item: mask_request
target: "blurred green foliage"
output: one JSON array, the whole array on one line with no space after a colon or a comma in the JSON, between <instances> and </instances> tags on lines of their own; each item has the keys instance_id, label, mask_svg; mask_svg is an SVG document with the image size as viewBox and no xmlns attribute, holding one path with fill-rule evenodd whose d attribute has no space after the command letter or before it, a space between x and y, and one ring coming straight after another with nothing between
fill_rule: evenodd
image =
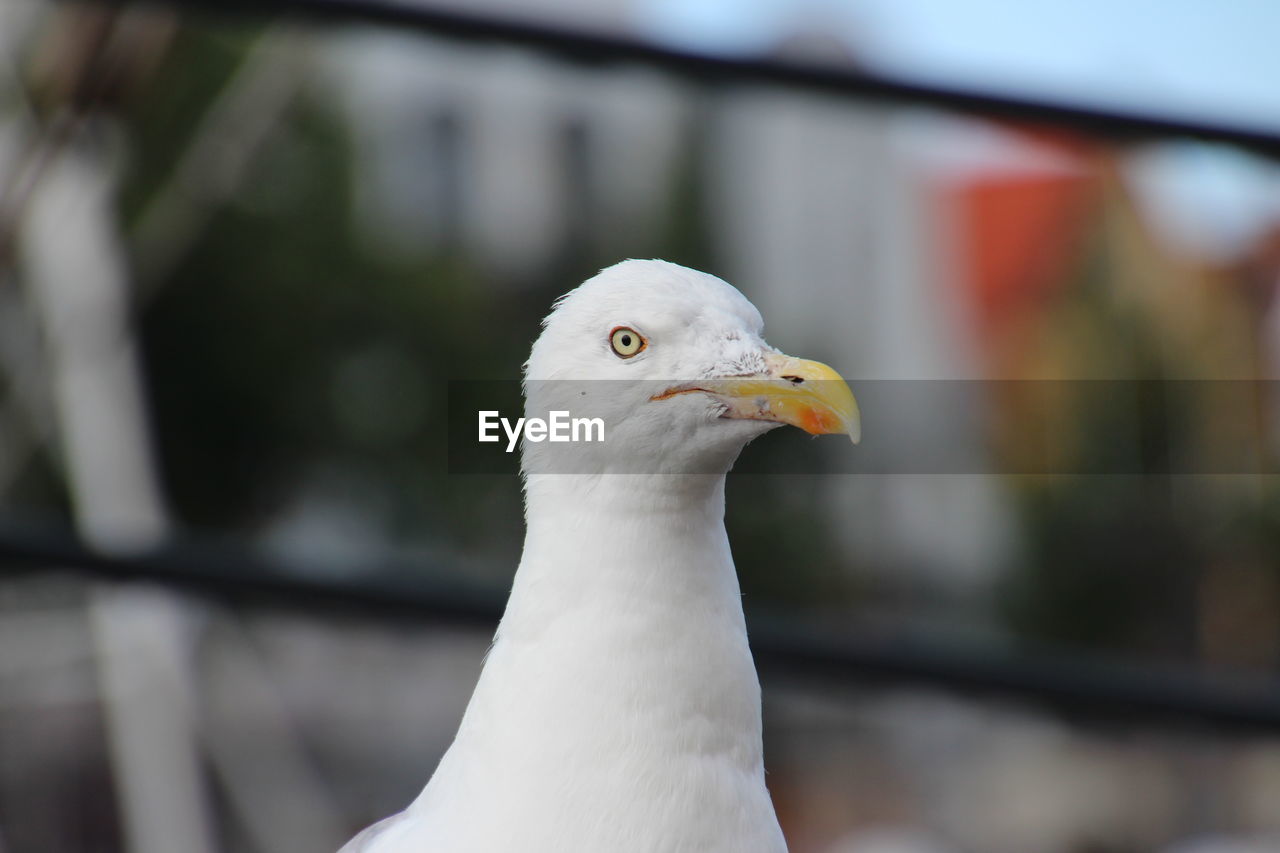
<instances>
[{"instance_id":1,"label":"blurred green foliage","mask_svg":"<svg viewBox=\"0 0 1280 853\"><path fill-rule=\"evenodd\" d=\"M338 471L350 482L372 483L392 509L391 535L402 544L430 543L467 556L467 567L490 564L497 579L513 572L523 533L518 479L448 474L445 408L449 380L516 378L543 316L557 296L618 257L599 257L584 239L563 246L554 262L517 283L493 281L457 246L400 257L377 253L360 235L354 215L355 151L348 120L322 92L308 86L292 104L252 165L243 189L211 212L199 233L140 306L140 324L166 489L181 522L197 535L254 536L287 507L315 472ZM149 202L164 191L202 116L262 35L250 29L185 27L149 94L130 118L131 168L121 196L124 221L137 222ZM729 504L744 587L759 603L828 600L846 574L814 507L814 490L795 492L766 477L752 477ZM657 240L626 246L623 256L662 257L714 271L716 264L707 236L695 135L684 154ZM464 567L423 567L448 574Z\"/></svg>"}]
</instances>

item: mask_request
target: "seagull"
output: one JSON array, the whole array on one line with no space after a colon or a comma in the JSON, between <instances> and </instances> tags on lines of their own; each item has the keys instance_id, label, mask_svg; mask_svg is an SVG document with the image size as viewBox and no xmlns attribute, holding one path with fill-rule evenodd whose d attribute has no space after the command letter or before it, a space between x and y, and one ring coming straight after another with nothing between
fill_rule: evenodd
<instances>
[{"instance_id":1,"label":"seagull","mask_svg":"<svg viewBox=\"0 0 1280 853\"><path fill-rule=\"evenodd\" d=\"M526 538L505 611L456 736L423 791L406 809L363 830L338 853L779 853L787 848L766 785L762 753L761 697L724 521L724 477L747 442L786 423L815 434L861 435L856 399L838 372L823 364L787 356L763 341L761 314L736 288L714 276L659 260L627 260L605 269L556 301L525 366L526 413L579 409L603 416L607 441L564 444L522 441Z\"/></svg>"}]
</instances>

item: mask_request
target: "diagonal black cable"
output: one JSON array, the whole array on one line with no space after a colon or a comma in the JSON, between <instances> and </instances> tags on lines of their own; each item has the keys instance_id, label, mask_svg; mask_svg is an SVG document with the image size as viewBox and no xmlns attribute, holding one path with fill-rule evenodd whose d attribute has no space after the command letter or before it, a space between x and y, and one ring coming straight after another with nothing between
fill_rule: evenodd
<instances>
[{"instance_id":1,"label":"diagonal black cable","mask_svg":"<svg viewBox=\"0 0 1280 853\"><path fill-rule=\"evenodd\" d=\"M467 42L493 42L517 45L578 62L597 64L642 63L705 82L771 84L840 96L938 107L982 114L989 117L1052 124L1116 140L1139 140L1171 136L1229 143L1280 160L1280 133L1256 128L1116 110L1108 110L908 82L876 74L865 69L758 58L722 57L677 50L625 37L592 33L526 20L493 17L431 7L403 0L148 0L153 5L190 9L214 15L259 20L287 16L320 22L377 24ZM129 0L102 0L119 4Z\"/></svg>"}]
</instances>

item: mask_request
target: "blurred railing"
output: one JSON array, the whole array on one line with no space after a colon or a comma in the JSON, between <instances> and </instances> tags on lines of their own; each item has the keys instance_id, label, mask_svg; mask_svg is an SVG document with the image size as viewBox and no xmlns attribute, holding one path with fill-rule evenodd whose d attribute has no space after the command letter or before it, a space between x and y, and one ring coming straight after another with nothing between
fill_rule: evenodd
<instances>
[{"instance_id":1,"label":"blurred railing","mask_svg":"<svg viewBox=\"0 0 1280 853\"><path fill-rule=\"evenodd\" d=\"M643 63L708 85L769 84L837 96L933 106L1011 120L1042 122L1120 141L1175 136L1231 144L1280 160L1280 135L1247 128L1050 103L894 81L862 70L759 59L715 57L677 51L628 39L418 7L406 3L341 0L168 0L166 6L191 8L203 14L263 17L294 16L319 22L366 23L395 27L460 41L509 43L579 63ZM1104 665L1073 659L996 655L887 641L818 635L798 625L753 621L752 643L766 677L799 677L835 682L906 682L1033 701L1078 719L1109 722L1135 720L1230 730L1280 730L1280 689L1183 671ZM245 553L174 547L132 556L106 555L79 544L72 536L42 537L9 529L0 533L0 572L10 576L57 568L112 582L144 582L255 607L355 613L385 618L451 621L489 628L501 615L501 590L305 577Z\"/></svg>"},{"instance_id":2,"label":"blurred railing","mask_svg":"<svg viewBox=\"0 0 1280 853\"><path fill-rule=\"evenodd\" d=\"M1080 723L1154 722L1174 726L1206 726L1226 732L1280 731L1280 690L1259 685L1255 679L1239 681L1175 669L1101 664L1072 658L1005 654L881 638L838 637L760 614L752 623L752 647L765 677L835 682L921 685L1041 704ZM136 556L113 556L95 552L61 537L38 538L9 531L0 534L0 571L9 576L47 571L50 566L107 581L160 584L183 592L245 606L423 622L444 622L490 629L498 622L505 597L503 591L423 581L420 574L412 581L341 581L304 576L258 557L232 551L174 547ZM365 573L365 577L405 578L390 565Z\"/></svg>"}]
</instances>

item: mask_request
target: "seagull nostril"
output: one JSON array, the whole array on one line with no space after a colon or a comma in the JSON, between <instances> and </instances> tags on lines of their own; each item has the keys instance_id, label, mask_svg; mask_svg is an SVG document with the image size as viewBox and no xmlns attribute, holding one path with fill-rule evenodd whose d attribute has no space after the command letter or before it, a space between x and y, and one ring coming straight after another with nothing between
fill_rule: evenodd
<instances>
[{"instance_id":1,"label":"seagull nostril","mask_svg":"<svg viewBox=\"0 0 1280 853\"><path fill-rule=\"evenodd\" d=\"M781 378L790 382L794 384L801 384L805 381L802 377L794 375L783 375Z\"/></svg>"}]
</instances>

